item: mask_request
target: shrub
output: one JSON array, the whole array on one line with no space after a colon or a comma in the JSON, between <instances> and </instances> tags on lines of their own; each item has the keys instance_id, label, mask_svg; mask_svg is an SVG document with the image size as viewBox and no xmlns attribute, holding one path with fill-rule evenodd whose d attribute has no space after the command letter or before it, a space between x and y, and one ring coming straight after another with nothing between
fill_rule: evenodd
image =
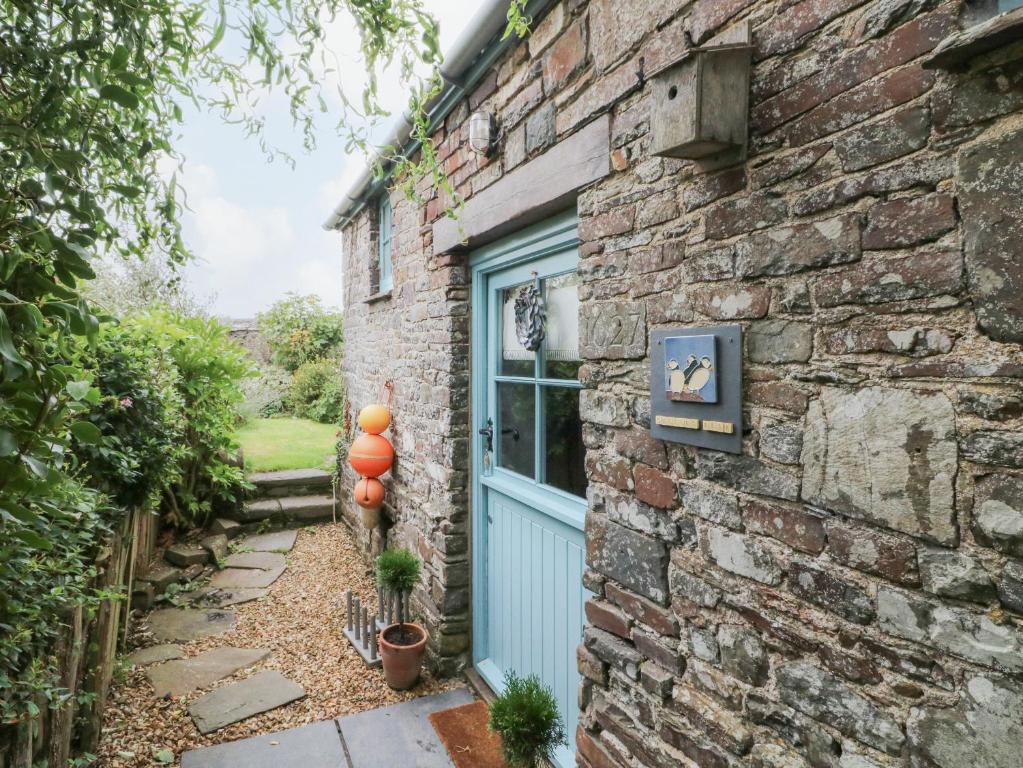
<instances>
[{"instance_id":1,"label":"shrub","mask_svg":"<svg viewBox=\"0 0 1023 768\"><path fill-rule=\"evenodd\" d=\"M325 423L337 423L342 415L345 395L344 388L336 360L326 359L307 361L294 372L287 404L291 412L298 417L311 419Z\"/></svg>"},{"instance_id":2,"label":"shrub","mask_svg":"<svg viewBox=\"0 0 1023 768\"><path fill-rule=\"evenodd\" d=\"M278 366L270 366L260 369L258 376L246 378L241 385L244 399L240 407L241 416L246 420L257 418L269 418L287 413L292 377L288 372Z\"/></svg>"},{"instance_id":3,"label":"shrub","mask_svg":"<svg viewBox=\"0 0 1023 768\"><path fill-rule=\"evenodd\" d=\"M81 458L92 485L108 494L113 502L125 508L156 508L164 491L179 478L184 450L183 402L179 390L178 371L144 327L129 322L119 326L106 325L94 350L85 350L82 363L91 374L102 399L90 410L86 420L97 428L102 440L76 440L76 453ZM86 437L80 428L77 434Z\"/></svg>"},{"instance_id":4,"label":"shrub","mask_svg":"<svg viewBox=\"0 0 1023 768\"><path fill-rule=\"evenodd\" d=\"M234 436L240 417L238 409L243 398L240 382L255 373L246 351L229 339L229 328L211 318L185 317L171 312L154 312L139 318L137 322L149 332L178 371L178 387L183 403L184 436L180 478L164 495L164 512L168 522L176 526L203 525L216 508L236 502L245 483L242 469L233 463L239 449Z\"/></svg>"},{"instance_id":5,"label":"shrub","mask_svg":"<svg viewBox=\"0 0 1023 768\"><path fill-rule=\"evenodd\" d=\"M403 624L407 613L407 602L408 596L419 580L421 572L421 564L418 558L410 551L406 549L388 549L381 553L376 560L376 577L377 583L387 594L397 597L398 619L399 626Z\"/></svg>"},{"instance_id":6,"label":"shrub","mask_svg":"<svg viewBox=\"0 0 1023 768\"><path fill-rule=\"evenodd\" d=\"M534 676L520 677L513 672L508 672L505 677L505 690L489 706L489 727L500 734L505 761L513 768L535 768L543 760L551 761L557 747L566 743L564 724L552 692Z\"/></svg>"},{"instance_id":7,"label":"shrub","mask_svg":"<svg viewBox=\"0 0 1023 768\"><path fill-rule=\"evenodd\" d=\"M306 362L327 357L337 357L340 353L343 340L343 318L340 313L328 311L321 306L319 297L311 295L288 294L287 298L273 304L267 312L257 315L258 325L272 352L274 363L293 373Z\"/></svg>"}]
</instances>

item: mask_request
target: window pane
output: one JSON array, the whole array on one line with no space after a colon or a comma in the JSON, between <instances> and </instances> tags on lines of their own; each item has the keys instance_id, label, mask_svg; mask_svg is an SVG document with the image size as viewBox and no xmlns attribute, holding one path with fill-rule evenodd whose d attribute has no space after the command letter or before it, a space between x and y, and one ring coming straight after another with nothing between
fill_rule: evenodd
<instances>
[{"instance_id":1,"label":"window pane","mask_svg":"<svg viewBox=\"0 0 1023 768\"><path fill-rule=\"evenodd\" d=\"M548 378L576 379L580 365L579 346L579 302L578 293L579 279L577 273L573 272L549 278L544 282L547 317L547 328L544 346L544 376Z\"/></svg>"},{"instance_id":2,"label":"window pane","mask_svg":"<svg viewBox=\"0 0 1023 768\"><path fill-rule=\"evenodd\" d=\"M495 434L498 450L498 466L508 469L531 478L535 478L534 467L535 387L531 384L524 384L497 382L498 410L498 422L495 426Z\"/></svg>"},{"instance_id":3,"label":"window pane","mask_svg":"<svg viewBox=\"0 0 1023 768\"><path fill-rule=\"evenodd\" d=\"M389 196L385 195L381 200L379 214L379 261L378 265L379 285L379 290L387 290L393 288L392 263L392 218Z\"/></svg>"},{"instance_id":4,"label":"window pane","mask_svg":"<svg viewBox=\"0 0 1023 768\"><path fill-rule=\"evenodd\" d=\"M582 424L579 414L579 390L574 388L542 387L544 402L544 422L546 446L545 466L547 484L578 496L584 496L587 485L584 466L585 450L582 439Z\"/></svg>"},{"instance_id":5,"label":"window pane","mask_svg":"<svg viewBox=\"0 0 1023 768\"><path fill-rule=\"evenodd\" d=\"M533 283L529 282L502 290L502 316L501 320L502 332L502 353L499 362L499 371L500 375L535 377L535 353L528 350L518 339L516 327L515 304L523 289L528 289Z\"/></svg>"}]
</instances>

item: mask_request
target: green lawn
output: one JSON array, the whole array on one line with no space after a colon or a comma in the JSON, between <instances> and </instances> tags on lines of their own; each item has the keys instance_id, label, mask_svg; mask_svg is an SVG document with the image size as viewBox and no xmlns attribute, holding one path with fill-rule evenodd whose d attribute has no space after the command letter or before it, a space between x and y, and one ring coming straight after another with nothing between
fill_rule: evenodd
<instances>
[{"instance_id":1,"label":"green lawn","mask_svg":"<svg viewBox=\"0 0 1023 768\"><path fill-rule=\"evenodd\" d=\"M238 437L244 453L246 471L250 472L307 468L322 468L330 470L333 466L337 427L297 418L275 418L250 420L239 430Z\"/></svg>"}]
</instances>

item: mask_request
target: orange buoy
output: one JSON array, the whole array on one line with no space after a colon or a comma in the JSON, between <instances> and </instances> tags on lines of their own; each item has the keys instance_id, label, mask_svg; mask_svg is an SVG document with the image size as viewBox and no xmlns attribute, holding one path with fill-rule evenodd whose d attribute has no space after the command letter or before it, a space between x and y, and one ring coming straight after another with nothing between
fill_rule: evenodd
<instances>
[{"instance_id":1,"label":"orange buoy","mask_svg":"<svg viewBox=\"0 0 1023 768\"><path fill-rule=\"evenodd\" d=\"M361 476L369 478L375 478L387 472L393 463L394 451L387 439L375 434L365 434L360 436L351 444L349 452L349 461L354 470Z\"/></svg>"},{"instance_id":2,"label":"orange buoy","mask_svg":"<svg viewBox=\"0 0 1023 768\"><path fill-rule=\"evenodd\" d=\"M355 500L359 506L365 509L370 509L379 508L383 502L385 491L383 484L377 478L367 477L359 480L356 484L354 491Z\"/></svg>"},{"instance_id":3,"label":"orange buoy","mask_svg":"<svg viewBox=\"0 0 1023 768\"><path fill-rule=\"evenodd\" d=\"M389 409L385 405L379 404L371 404L364 407L360 412L358 416L358 423L360 427L365 433L378 435L384 432L389 426L391 419L391 414Z\"/></svg>"}]
</instances>

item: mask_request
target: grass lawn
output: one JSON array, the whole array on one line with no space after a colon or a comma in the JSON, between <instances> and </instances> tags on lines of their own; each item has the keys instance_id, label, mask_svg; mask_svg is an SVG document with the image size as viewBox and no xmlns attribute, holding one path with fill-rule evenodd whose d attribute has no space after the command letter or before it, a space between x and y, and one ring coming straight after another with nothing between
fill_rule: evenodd
<instances>
[{"instance_id":1,"label":"grass lawn","mask_svg":"<svg viewBox=\"0 0 1023 768\"><path fill-rule=\"evenodd\" d=\"M246 471L252 472L307 468L321 468L329 470L333 467L337 427L297 418L254 419L244 424L238 432L238 438L244 453Z\"/></svg>"}]
</instances>

